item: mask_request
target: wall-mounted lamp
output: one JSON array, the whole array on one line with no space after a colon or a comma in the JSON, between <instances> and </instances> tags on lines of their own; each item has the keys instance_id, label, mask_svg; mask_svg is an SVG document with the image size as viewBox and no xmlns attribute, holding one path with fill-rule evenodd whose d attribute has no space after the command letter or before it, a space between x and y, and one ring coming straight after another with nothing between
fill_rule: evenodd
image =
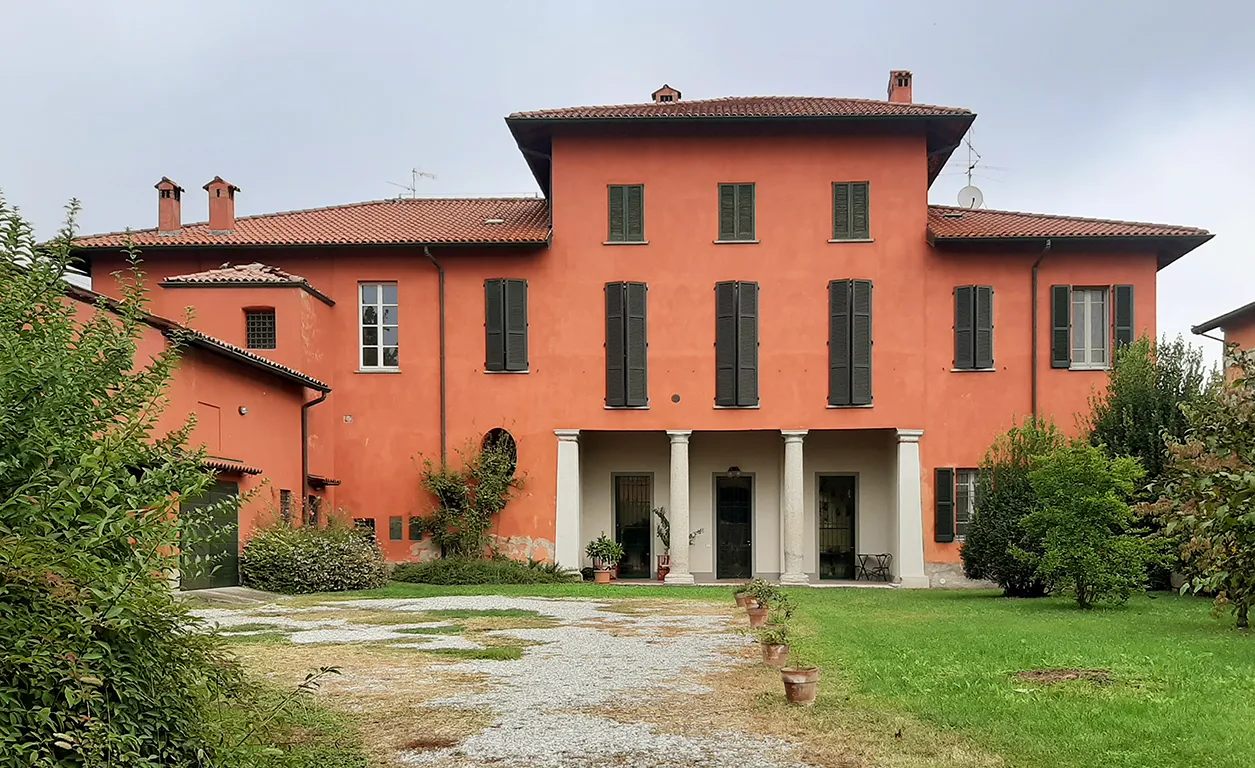
<instances>
[{"instance_id":1,"label":"wall-mounted lamp","mask_svg":"<svg viewBox=\"0 0 1255 768\"><path fill-rule=\"evenodd\" d=\"M728 476L734 478L741 476L741 471L739 467L734 465L728 468L727 473Z\"/></svg>"},{"instance_id":2,"label":"wall-mounted lamp","mask_svg":"<svg viewBox=\"0 0 1255 768\"><path fill-rule=\"evenodd\" d=\"M238 409L239 415L243 416L248 414L248 408L244 406L240 406Z\"/></svg>"}]
</instances>

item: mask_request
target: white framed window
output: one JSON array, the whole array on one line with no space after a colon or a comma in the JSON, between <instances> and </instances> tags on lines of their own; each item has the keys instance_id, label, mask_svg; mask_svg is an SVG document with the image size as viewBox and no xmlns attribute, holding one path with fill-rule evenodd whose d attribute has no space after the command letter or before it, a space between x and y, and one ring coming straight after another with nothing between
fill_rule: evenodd
<instances>
[{"instance_id":1,"label":"white framed window","mask_svg":"<svg viewBox=\"0 0 1255 768\"><path fill-rule=\"evenodd\" d=\"M360 365L362 369L396 369L399 365L398 310L397 283L359 283L360 318Z\"/></svg>"},{"instance_id":2,"label":"white framed window","mask_svg":"<svg viewBox=\"0 0 1255 768\"><path fill-rule=\"evenodd\" d=\"M1075 369L1103 369L1109 366L1110 314L1108 308L1108 290L1104 288L1086 288L1076 287L1071 290L1072 307L1071 335L1072 339L1071 367Z\"/></svg>"},{"instance_id":3,"label":"white framed window","mask_svg":"<svg viewBox=\"0 0 1255 768\"><path fill-rule=\"evenodd\" d=\"M964 541L975 513L977 486L979 471L974 469L957 469L955 473L956 483L955 508L955 541Z\"/></svg>"}]
</instances>

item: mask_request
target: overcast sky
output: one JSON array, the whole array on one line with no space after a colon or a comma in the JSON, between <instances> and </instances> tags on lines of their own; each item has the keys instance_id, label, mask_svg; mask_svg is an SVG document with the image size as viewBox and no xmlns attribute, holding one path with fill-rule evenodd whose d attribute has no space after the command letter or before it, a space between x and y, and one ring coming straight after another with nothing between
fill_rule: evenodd
<instances>
[{"instance_id":1,"label":"overcast sky","mask_svg":"<svg viewBox=\"0 0 1255 768\"><path fill-rule=\"evenodd\" d=\"M984 158L975 179L990 207L1204 226L1216 239L1159 274L1159 328L1169 334L1255 299L1255 251L1245 226L1255 211L1255 3L1164 0L940 3L927 0L880 2L475 2L442 3L290 0L107 2L0 0L0 70L5 76L0 123L0 191L34 221L40 237L53 233L67 198L81 198L83 232L155 226L155 181L166 174L186 187L184 219L206 218L202 185L217 173L242 188L236 210L243 215L391 197L414 165L439 177L419 182L424 195L533 194L538 190L501 119L513 110L640 101L665 81L693 98L733 95L820 95L883 98L890 68L912 69L916 102L967 107L979 113L972 140ZM965 178L966 151L959 151L930 191L933 203L952 203Z\"/></svg>"}]
</instances>

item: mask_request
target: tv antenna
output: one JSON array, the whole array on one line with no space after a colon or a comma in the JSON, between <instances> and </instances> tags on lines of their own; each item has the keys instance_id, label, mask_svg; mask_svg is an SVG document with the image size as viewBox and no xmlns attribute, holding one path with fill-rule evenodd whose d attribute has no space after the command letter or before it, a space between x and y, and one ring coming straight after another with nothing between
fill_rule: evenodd
<instances>
[{"instance_id":1,"label":"tv antenna","mask_svg":"<svg viewBox=\"0 0 1255 768\"><path fill-rule=\"evenodd\" d=\"M972 184L973 172L982 158L980 154L973 146L970 138L971 134L970 130L964 138L968 154L968 159L966 171L967 185L958 192L958 203L960 207L971 210L981 208L984 202L981 190Z\"/></svg>"},{"instance_id":2,"label":"tv antenna","mask_svg":"<svg viewBox=\"0 0 1255 768\"><path fill-rule=\"evenodd\" d=\"M418 196L418 182L420 178L436 180L437 175L423 171L416 168L411 168L411 181L408 185L389 181L387 183L402 189L403 191L397 195L397 199L402 199L408 197L412 200Z\"/></svg>"}]
</instances>

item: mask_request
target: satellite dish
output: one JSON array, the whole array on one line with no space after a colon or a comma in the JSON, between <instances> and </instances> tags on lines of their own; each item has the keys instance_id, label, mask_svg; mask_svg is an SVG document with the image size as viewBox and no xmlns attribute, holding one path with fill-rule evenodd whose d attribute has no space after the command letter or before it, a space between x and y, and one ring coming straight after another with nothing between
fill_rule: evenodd
<instances>
[{"instance_id":1,"label":"satellite dish","mask_svg":"<svg viewBox=\"0 0 1255 768\"><path fill-rule=\"evenodd\" d=\"M959 207L967 209L977 209L983 207L983 193L975 186L969 185L962 188L958 194L958 201Z\"/></svg>"}]
</instances>

